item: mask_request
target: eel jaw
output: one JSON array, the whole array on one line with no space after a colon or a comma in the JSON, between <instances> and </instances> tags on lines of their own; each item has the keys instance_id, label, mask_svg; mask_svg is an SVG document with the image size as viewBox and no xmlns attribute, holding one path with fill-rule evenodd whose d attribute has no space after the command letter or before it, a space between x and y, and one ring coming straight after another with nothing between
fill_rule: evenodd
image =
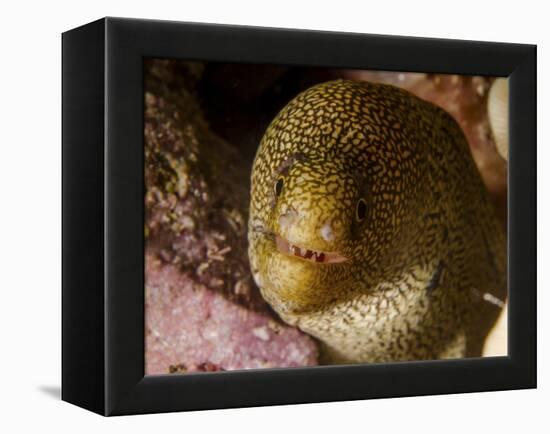
<instances>
[{"instance_id":1,"label":"eel jaw","mask_svg":"<svg viewBox=\"0 0 550 434\"><path fill-rule=\"evenodd\" d=\"M309 249L292 244L277 234L275 237L277 249L283 254L296 257L305 260L320 264L332 264L347 261L347 258L335 252L327 252Z\"/></svg>"}]
</instances>

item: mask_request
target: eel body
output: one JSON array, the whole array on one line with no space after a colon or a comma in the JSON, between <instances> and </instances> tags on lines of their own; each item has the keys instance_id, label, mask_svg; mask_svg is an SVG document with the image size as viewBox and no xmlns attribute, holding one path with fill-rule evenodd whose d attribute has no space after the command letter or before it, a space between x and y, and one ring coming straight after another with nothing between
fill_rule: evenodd
<instances>
[{"instance_id":1,"label":"eel body","mask_svg":"<svg viewBox=\"0 0 550 434\"><path fill-rule=\"evenodd\" d=\"M445 111L394 86L355 81L337 80L312 87L300 94L282 109L267 129L258 149L252 169L250 213L248 229L249 255L253 276L263 296L284 321L305 331L320 341L324 363L380 362L479 356L486 336L496 319L506 297L506 237L493 209L460 127Z\"/></svg>"}]
</instances>

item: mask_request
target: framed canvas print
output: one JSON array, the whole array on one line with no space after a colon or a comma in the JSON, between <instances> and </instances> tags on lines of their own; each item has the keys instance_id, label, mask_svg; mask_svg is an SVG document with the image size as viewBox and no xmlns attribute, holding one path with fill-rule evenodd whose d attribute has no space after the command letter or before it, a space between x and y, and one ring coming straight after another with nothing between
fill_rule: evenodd
<instances>
[{"instance_id":1,"label":"framed canvas print","mask_svg":"<svg viewBox=\"0 0 550 434\"><path fill-rule=\"evenodd\" d=\"M63 352L62 399L104 415L111 415L528 388L536 386L536 193L536 47L528 45L290 30L108 18L63 33Z\"/></svg>"}]
</instances>

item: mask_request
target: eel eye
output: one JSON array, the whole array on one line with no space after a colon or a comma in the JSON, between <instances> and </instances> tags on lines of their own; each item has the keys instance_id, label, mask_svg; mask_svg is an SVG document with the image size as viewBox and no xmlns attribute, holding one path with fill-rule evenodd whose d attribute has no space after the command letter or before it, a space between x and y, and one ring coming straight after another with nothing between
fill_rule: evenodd
<instances>
[{"instance_id":1,"label":"eel eye","mask_svg":"<svg viewBox=\"0 0 550 434\"><path fill-rule=\"evenodd\" d=\"M279 197L282 191L284 183L284 181L282 177L280 177L275 184L275 193L277 197Z\"/></svg>"},{"instance_id":2,"label":"eel eye","mask_svg":"<svg viewBox=\"0 0 550 434\"><path fill-rule=\"evenodd\" d=\"M361 198L357 203L356 210L356 218L358 222L362 222L365 219L367 211L367 205L365 200Z\"/></svg>"}]
</instances>

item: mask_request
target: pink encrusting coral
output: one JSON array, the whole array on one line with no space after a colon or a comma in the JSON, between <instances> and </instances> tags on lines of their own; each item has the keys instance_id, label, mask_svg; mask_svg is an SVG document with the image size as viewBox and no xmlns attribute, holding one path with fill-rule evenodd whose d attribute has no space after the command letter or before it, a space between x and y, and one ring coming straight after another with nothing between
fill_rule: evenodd
<instances>
[{"instance_id":1,"label":"pink encrusting coral","mask_svg":"<svg viewBox=\"0 0 550 434\"><path fill-rule=\"evenodd\" d=\"M230 301L220 293L195 282L188 276L180 272L175 266L163 264L153 256L146 255L146 305L147 319L146 342L146 374L184 373L183 372L284 367L317 365L317 348L312 339L293 328L283 325L264 314L246 308Z\"/></svg>"}]
</instances>

